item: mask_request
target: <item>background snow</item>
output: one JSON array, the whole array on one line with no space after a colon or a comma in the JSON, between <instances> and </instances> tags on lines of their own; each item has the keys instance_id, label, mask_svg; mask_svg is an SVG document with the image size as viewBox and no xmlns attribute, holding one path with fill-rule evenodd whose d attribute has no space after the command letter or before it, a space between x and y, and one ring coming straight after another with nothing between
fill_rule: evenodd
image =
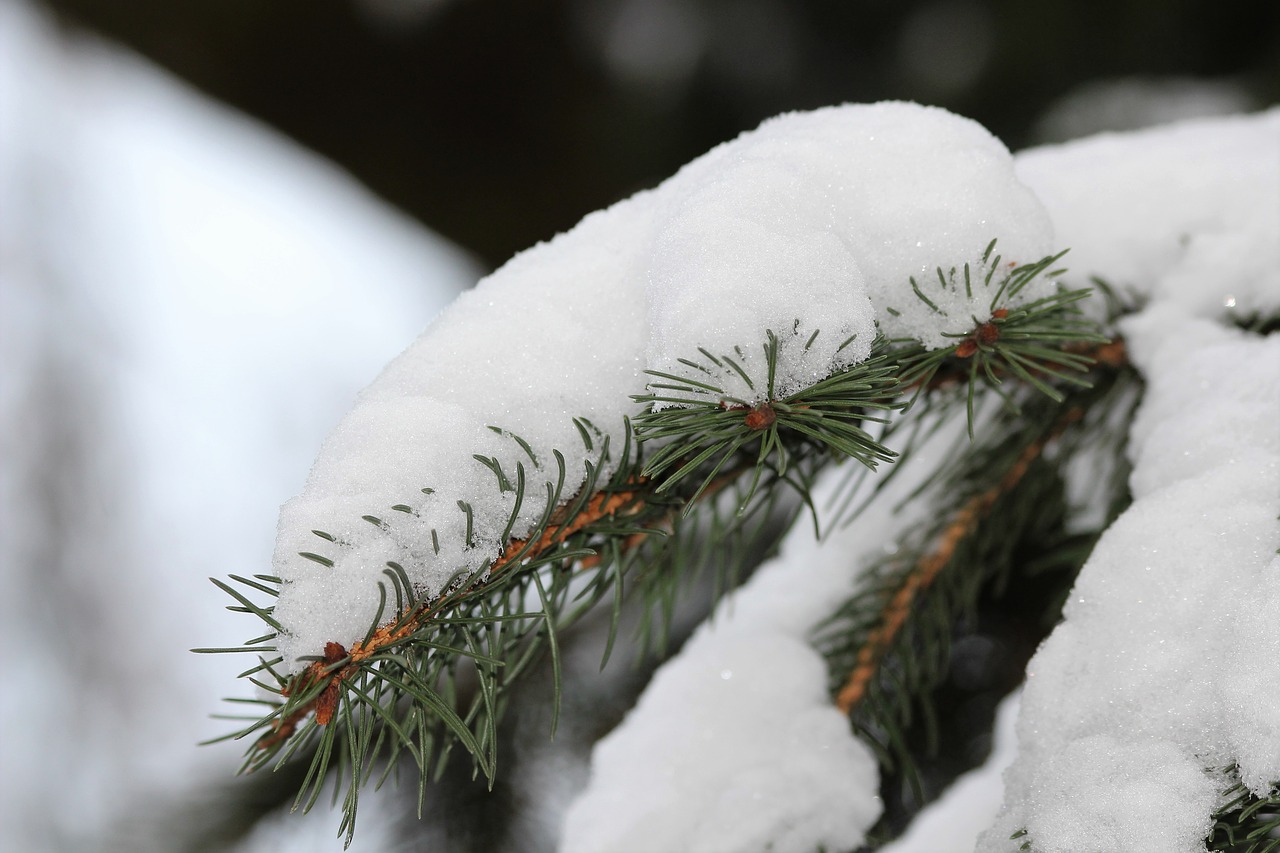
<instances>
[{"instance_id":1,"label":"background snow","mask_svg":"<svg viewBox=\"0 0 1280 853\"><path fill-rule=\"evenodd\" d=\"M4 776L0 808L6 850L172 849L156 821L139 819L231 775L236 750L196 749L196 740L225 732L227 724L208 720L244 659L192 657L186 648L237 644L251 628L250 619L221 611L222 596L204 577L260 572L269 560L276 508L300 483L315 449L364 381L477 273L469 258L377 202L333 167L196 95L134 58L86 40L68 40L26 6L0 2L0 456L0 641L12 652L0 700ZM359 842L377 850L377 829Z\"/></svg>"},{"instance_id":2,"label":"background snow","mask_svg":"<svg viewBox=\"0 0 1280 853\"><path fill-rule=\"evenodd\" d=\"M1246 317L1280 304L1280 174L1280 108L1255 115L1192 120L1164 127L1123 134L1104 134L1070 143L1028 150L1016 156L1017 175L1049 208L1060 245L1072 248L1064 262L1079 279L1096 274L1118 289L1182 306L1190 314L1211 318Z\"/></svg>"}]
</instances>

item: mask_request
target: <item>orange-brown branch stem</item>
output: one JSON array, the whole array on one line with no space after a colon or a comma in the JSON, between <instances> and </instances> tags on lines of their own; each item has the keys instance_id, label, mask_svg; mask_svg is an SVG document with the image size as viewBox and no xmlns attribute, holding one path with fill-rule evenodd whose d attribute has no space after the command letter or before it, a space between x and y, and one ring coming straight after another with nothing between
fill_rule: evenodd
<instances>
[{"instance_id":1,"label":"orange-brown branch stem","mask_svg":"<svg viewBox=\"0 0 1280 853\"><path fill-rule=\"evenodd\" d=\"M366 640L355 644L349 652L340 643L326 643L325 658L311 663L296 683L295 690L306 690L321 682L327 684L316 698L276 721L271 730L258 740L257 747L266 749L288 738L303 718L314 710L318 724L328 725L337 709L340 682L356 673L361 663L379 651L406 638L437 614L475 589L518 563L544 555L590 524L637 505L644 478L636 478L633 489L617 492L599 492L590 498L583 510L568 522L548 525L530 548L527 540L512 540L491 565L487 574L461 590L442 597L408 618L401 618L380 627Z\"/></svg>"},{"instance_id":2,"label":"orange-brown branch stem","mask_svg":"<svg viewBox=\"0 0 1280 853\"><path fill-rule=\"evenodd\" d=\"M858 652L854 668L836 697L836 705L843 714L849 715L862 701L888 649L906 622L916 598L930 586L952 559L959 545L974 532L999 498L1017 486L1031 465L1066 426L1083 416L1082 410L1074 409L1067 413L1051 433L1028 446L996 485L970 498L957 510L939 536L934 548L917 562L913 570L904 577L901 584L882 610L878 627L871 632Z\"/></svg>"}]
</instances>

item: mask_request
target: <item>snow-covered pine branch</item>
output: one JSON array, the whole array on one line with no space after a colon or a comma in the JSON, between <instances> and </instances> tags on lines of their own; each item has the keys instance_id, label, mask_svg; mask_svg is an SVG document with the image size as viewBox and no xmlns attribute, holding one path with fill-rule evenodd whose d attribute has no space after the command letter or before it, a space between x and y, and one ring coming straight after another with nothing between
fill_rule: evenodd
<instances>
[{"instance_id":1,"label":"snow-covered pine branch","mask_svg":"<svg viewBox=\"0 0 1280 853\"><path fill-rule=\"evenodd\" d=\"M1034 851L1203 851L1224 790L1244 778L1254 797L1275 796L1280 772L1280 653L1273 628L1280 592L1280 564L1276 563L1280 433L1280 355L1274 335L1264 340L1207 321L1247 324L1280 313L1280 111L1259 116L1201 122L1029 151L1016 157L1017 173L1041 195L1083 275L1106 276L1148 307L1124 326L1149 389L1133 435L1135 505L1107 535L1081 575L1063 624L1030 666L1017 761L1007 779L1006 809L978 846L981 851L1016 851L1031 838ZM895 553L921 511L890 512L926 472L948 459L948 437L943 433L918 449L915 461L853 524L818 543L805 526L793 531L780 557L760 570L655 677L627 721L597 745L590 784L569 811L565 840L567 850L632 851L628 840L661 831L679 849L853 849L878 815L876 783L853 781L866 754L844 739L792 738L774 720L819 685L772 689L822 660L817 647L783 653L798 639L807 641L849 591L861 589L884 549ZM967 849L976 839L956 829L992 822L996 800L983 794L976 819L973 798L951 802L900 850ZM1100 501L1094 466L1073 466L1074 525L1096 524ZM776 651L735 667L739 652L777 634ZM828 699L814 698L804 714L834 713ZM758 747L786 741L785 757ZM822 770L769 774L778 765ZM689 738L703 748L666 749ZM741 783L762 796L736 795Z\"/></svg>"},{"instance_id":2,"label":"snow-covered pine branch","mask_svg":"<svg viewBox=\"0 0 1280 853\"><path fill-rule=\"evenodd\" d=\"M1276 137L1277 115L1242 121L1223 150L1208 151L1240 202L1262 222L1169 197L1131 150L1082 157L1081 147L1025 154L1017 164L982 127L939 110L900 103L848 106L780 117L698 159L659 187L588 217L572 231L522 253L455 304L367 390L319 455L305 491L283 508L274 574L237 582L279 598L267 609L233 592L274 629L243 650L263 654L252 674L282 696L275 710L244 731L274 726L249 764L307 747L316 755L309 804L317 793L339 725L354 744L348 757L359 767L378 759L375 724L388 727L422 767L431 759L413 732L429 724L462 740L488 776L492 774L500 690L527 665L519 644L544 643L555 660L557 631L620 584L623 574L663 552L650 532L677 524L677 513L717 476L744 476L763 491L808 482L839 455L873 464L893 453L868 431L875 409L894 409L933 380L955 376L966 391L939 395L948 402L924 406L945 433L1032 389L1069 406L1063 389L1088 362L1071 346L1099 340L1074 312L1083 291L1066 291L1045 259L1053 245L1087 246L1083 272L1180 309L1276 311L1275 265L1267 267L1269 214L1255 200L1277 181L1257 151ZM875 768L829 701L811 631L840 601L820 575L788 583L787 638L777 640L793 704L769 709L770 666L735 684L760 702L730 702L739 718L725 729L756 741L762 726L811 716L824 737L793 742L840 764L807 766L766 809L745 795L702 810L738 840L724 848L698 814L698 796L676 803L605 793L583 802L623 804L631 827L663 825L682 848L703 837L710 849L749 849L788 838L780 849L857 845L876 816ZM1112 180L1126 203L1146 192L1159 201L1144 213L1160 233L1134 225L1133 209L1102 204L1114 190L1080 193L1090 167ZM846 536L802 550L841 567L827 579L857 588L856 549ZM584 849L631 849L582 827L607 826L594 805L575 810L568 840ZM755 778L732 746L704 756L706 779ZM635 747L617 779L646 778L637 763L657 760L656 779L670 779L669 750ZM1149 143L1170 159L1203 154L1217 131ZM1206 295L1187 286L1213 260L1230 291ZM647 698L616 736L672 717ZM467 701L453 687L460 658L475 662L479 694ZM637 452L630 419L649 418L649 444ZM912 469L923 475L928 444L910 442ZM645 455L667 451L672 470L644 468ZM701 451L684 461L663 442L687 441ZM1061 230L1054 244L1049 214L1025 184L1041 190ZM842 798L865 806L823 823ZM1185 239L1192 250L1170 262L1171 240ZM692 480L664 495L662 478ZM348 794L346 827L353 818L357 780ZM1247 250L1248 261L1230 264L1229 248ZM788 476L787 465L807 461L800 477Z\"/></svg>"},{"instance_id":3,"label":"snow-covered pine branch","mask_svg":"<svg viewBox=\"0 0 1280 853\"><path fill-rule=\"evenodd\" d=\"M494 474L473 457L495 458L508 473L527 461L530 479L555 479L554 449L567 459L565 498L578 492L589 457L572 419L584 418L622 444L624 418L639 413L630 398L645 388L645 369L705 380L684 362L704 350L733 358L754 386L728 366L717 376L727 395L755 403L767 383L761 346L770 330L780 334L778 394L790 394L868 356L879 326L890 337L914 337L935 348L990 317L990 293L931 292L943 311L932 311L911 292L912 276L936 289L935 270L971 265L978 280L983 251L996 237L1003 262L1034 262L1049 253L1051 228L1042 206L1014 177L1008 151L979 125L941 110L899 103L834 108L779 117L698 159L659 187L590 216L569 232L519 255L464 295L370 386L321 450L305 489L282 510L274 573L284 582L274 616L284 628L278 641L285 672L294 672L332 640L348 646L364 636L378 606L377 584L389 560L401 564L422 595L435 595L459 572L482 572L498 555L515 498L494 487ZM525 501L510 534L522 538L546 509L535 499ZM1045 296L1051 284L1043 281L1021 301ZM334 565L298 557L313 552Z\"/></svg>"}]
</instances>

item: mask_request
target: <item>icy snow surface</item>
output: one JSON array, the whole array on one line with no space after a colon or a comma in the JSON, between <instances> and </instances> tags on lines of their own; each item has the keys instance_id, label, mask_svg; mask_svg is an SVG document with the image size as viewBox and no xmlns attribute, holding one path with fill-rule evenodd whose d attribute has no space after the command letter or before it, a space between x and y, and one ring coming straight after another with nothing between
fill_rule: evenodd
<instances>
[{"instance_id":1,"label":"icy snow surface","mask_svg":"<svg viewBox=\"0 0 1280 853\"><path fill-rule=\"evenodd\" d=\"M291 669L333 640L349 644L363 636L377 614L378 590L388 560L401 564L421 591L434 595L459 571L483 571L499 553L515 499L473 455L497 459L510 479L522 465L531 484L511 529L518 538L544 513L546 482L559 479L553 449L565 455L564 500L579 490L586 461L599 454L585 449L572 419L583 417L619 442L623 417L636 410L629 397L644 389L644 368L708 378L676 359L703 359L730 395L749 400L763 398L767 382L762 347L770 330L781 339L776 396L798 389L867 354L878 323L889 335L911 335L934 347L989 316L989 293L938 286L935 269L971 266L976 280L987 243L998 236L1002 264L1037 260L1051 249L1049 222L1040 204L1015 178L1007 149L977 124L937 109L900 102L783 115L696 160L659 187L587 217L574 230L520 254L457 302L369 388L320 453L304 491L282 510L274 572L286 581L275 614L287 629L279 647ZM735 359L755 382L753 391L727 366L718 372L698 349ZM912 291L908 279L916 277L942 311L931 311ZM334 566L299 557L299 552L318 554ZM527 441L532 458L510 435ZM1032 286L1021 298L1043 295Z\"/></svg>"},{"instance_id":2,"label":"icy snow surface","mask_svg":"<svg viewBox=\"0 0 1280 853\"><path fill-rule=\"evenodd\" d=\"M225 601L206 576L261 572L271 557L275 510L304 476L317 446L373 372L478 273L466 255L380 203L341 171L241 116L219 107L138 58L68 31L24 4L0 0L0 643L11 652L0 691L0 849L19 851L171 850L178 843L168 822L186 818L184 798L206 798L236 770L235 751L197 748L197 741L225 733L228 723L207 718L245 661L232 655L193 657L187 648L238 644L250 620L220 609ZM325 835L310 850L341 850L329 819L314 815ZM376 821L357 845L380 850Z\"/></svg>"}]
</instances>

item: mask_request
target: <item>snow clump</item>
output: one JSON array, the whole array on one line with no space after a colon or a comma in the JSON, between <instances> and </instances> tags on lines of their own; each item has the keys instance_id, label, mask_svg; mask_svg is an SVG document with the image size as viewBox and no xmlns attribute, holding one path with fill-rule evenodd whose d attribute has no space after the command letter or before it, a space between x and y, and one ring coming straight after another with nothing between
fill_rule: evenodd
<instances>
[{"instance_id":1,"label":"snow clump","mask_svg":"<svg viewBox=\"0 0 1280 853\"><path fill-rule=\"evenodd\" d=\"M918 339L931 348L945 347L992 316L982 253L994 237L1006 261L1035 262L1051 250L1052 228L1040 202L1015 178L1008 150L979 124L938 109L903 103L881 103L783 115L691 162L662 188L648 268L648 368L705 382L707 374L680 361L695 360L711 370L719 387L745 402L762 402L767 394L767 368L762 345L769 330L779 336L780 354L774 397L786 396L868 356L878 327L888 336ZM962 271L969 264L975 289L966 293L962 278L942 289L937 269ZM700 349L733 359L752 380L750 386L733 370L700 357ZM1053 285L1039 280L1010 305L1047 295ZM933 306L918 297L908 282L914 277Z\"/></svg>"},{"instance_id":2,"label":"snow clump","mask_svg":"<svg viewBox=\"0 0 1280 853\"><path fill-rule=\"evenodd\" d=\"M1129 320L1123 328L1135 363L1147 378L1147 390L1131 435L1133 505L1108 529L1078 577L1060 624L1029 664L1019 724L1019 756L1008 776L1006 809L980 850L1014 850L1008 835L1025 827L1037 850L1053 853L1083 850L1201 852L1226 775L1214 770L1235 764L1252 791L1263 795L1280 775L1280 640L1275 631L1275 613L1280 611L1280 531L1275 520L1280 510L1280 393L1280 338L1251 336L1161 305Z\"/></svg>"}]
</instances>

